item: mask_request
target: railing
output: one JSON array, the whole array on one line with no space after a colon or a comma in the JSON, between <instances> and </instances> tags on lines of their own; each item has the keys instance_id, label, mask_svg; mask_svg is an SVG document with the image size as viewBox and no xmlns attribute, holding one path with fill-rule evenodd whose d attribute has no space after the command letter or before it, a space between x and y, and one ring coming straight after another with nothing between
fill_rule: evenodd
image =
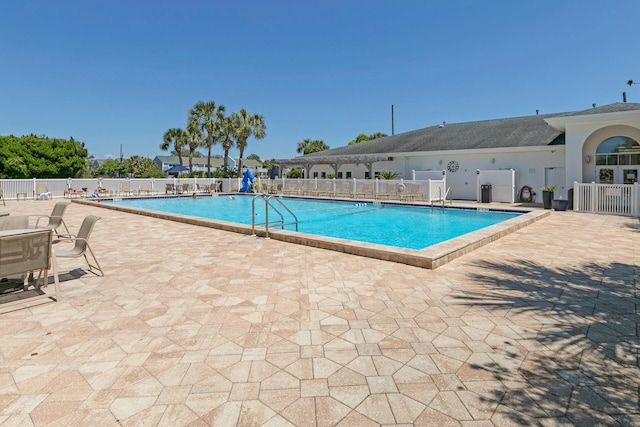
<instances>
[{"instance_id":1,"label":"railing","mask_svg":"<svg viewBox=\"0 0 640 427\"><path fill-rule=\"evenodd\" d=\"M272 196L265 194L261 194L254 197L252 201L252 234L255 234L255 226L265 226L265 237L269 239L269 226L270 224L278 226L282 229L288 225L295 225L295 231L298 231L298 219L282 202L277 196ZM255 207L255 201L260 198L265 202L265 222L257 223L255 221L256 216ZM293 222L286 223L283 215L271 202L272 200L276 202L293 218ZM280 220L270 222L269 219L269 207L279 216Z\"/></svg>"},{"instance_id":2,"label":"railing","mask_svg":"<svg viewBox=\"0 0 640 427\"><path fill-rule=\"evenodd\" d=\"M631 216L638 216L640 209L639 205L640 197L638 183L632 184L612 184L580 183L574 182L573 205L574 211L622 215Z\"/></svg>"},{"instance_id":3,"label":"railing","mask_svg":"<svg viewBox=\"0 0 640 427\"><path fill-rule=\"evenodd\" d=\"M435 197L434 197L430 199L431 206L433 209L434 203L435 202L441 202L441 207L444 208L448 196L451 192L451 188L449 187L445 193L443 197L442 194L442 187L438 187L436 193ZM452 200L450 200L450 204L452 204ZM437 196L440 195L440 197Z\"/></svg>"},{"instance_id":4,"label":"railing","mask_svg":"<svg viewBox=\"0 0 640 427\"><path fill-rule=\"evenodd\" d=\"M97 192L98 188L103 191L99 194L109 196L148 194L169 194L167 188L182 188L183 184L187 184L195 191L207 185L219 183L222 192L237 192L241 186L241 178L93 178L74 179L8 179L0 180L0 186L4 191L5 199L29 198L35 199L39 197L36 190L36 183L44 183L52 198L64 198L69 190L82 190L82 194L89 197ZM445 180L417 180L413 181L399 179L393 180L371 179L323 179L319 178L307 179L279 178L274 179L256 178L258 192L271 188L278 188L279 194L294 195L325 195L345 197L379 199L401 199L401 193L397 189L403 186L407 189L406 193L415 188L416 199L429 201L439 187L444 192Z\"/></svg>"}]
</instances>

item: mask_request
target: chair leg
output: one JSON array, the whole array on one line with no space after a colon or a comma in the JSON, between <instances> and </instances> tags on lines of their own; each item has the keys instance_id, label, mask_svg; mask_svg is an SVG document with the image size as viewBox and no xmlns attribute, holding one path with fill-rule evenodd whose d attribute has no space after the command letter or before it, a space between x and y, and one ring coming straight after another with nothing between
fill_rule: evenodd
<instances>
[{"instance_id":1,"label":"chair leg","mask_svg":"<svg viewBox=\"0 0 640 427\"><path fill-rule=\"evenodd\" d=\"M91 264L87 255L86 251L85 250L84 256L86 261L89 266L89 270L91 271L93 267L100 271L100 275L104 277L104 273L99 264L95 256L87 241L87 249L91 255L96 265L95 266Z\"/></svg>"},{"instance_id":2,"label":"chair leg","mask_svg":"<svg viewBox=\"0 0 640 427\"><path fill-rule=\"evenodd\" d=\"M66 225L66 224L62 218L61 217L61 222L65 229L67 235L69 235L71 234L68 229ZM59 233L57 232L57 228L55 231L56 231L56 236L59 237Z\"/></svg>"}]
</instances>

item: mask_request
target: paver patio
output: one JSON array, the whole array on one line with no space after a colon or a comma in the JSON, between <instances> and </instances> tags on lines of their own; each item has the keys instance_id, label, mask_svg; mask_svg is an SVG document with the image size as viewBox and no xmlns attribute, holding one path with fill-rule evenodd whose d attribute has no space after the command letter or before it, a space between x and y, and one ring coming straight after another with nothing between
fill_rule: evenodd
<instances>
[{"instance_id":1,"label":"paver patio","mask_svg":"<svg viewBox=\"0 0 640 427\"><path fill-rule=\"evenodd\" d=\"M450 425L454 426L555 425L640 425L640 279L640 223L634 218L558 212L432 271L427 269L75 204L68 208L64 218L73 233L87 214L101 215L90 240L106 276L87 275L83 259L60 260L63 301L34 303L0 310L0 424L4 426L121 425L178 426L303 426ZM55 201L9 201L3 210L18 214L49 214Z\"/></svg>"}]
</instances>

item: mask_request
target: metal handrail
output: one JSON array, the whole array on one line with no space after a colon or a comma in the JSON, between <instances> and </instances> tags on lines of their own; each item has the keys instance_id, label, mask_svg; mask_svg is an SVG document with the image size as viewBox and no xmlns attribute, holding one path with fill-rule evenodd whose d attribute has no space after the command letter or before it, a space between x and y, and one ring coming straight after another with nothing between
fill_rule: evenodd
<instances>
[{"instance_id":1,"label":"metal handrail","mask_svg":"<svg viewBox=\"0 0 640 427\"><path fill-rule=\"evenodd\" d=\"M280 219L276 221L272 221L271 224L278 226L282 229L288 225L295 225L295 231L298 232L298 220L295 214L287 207L283 203L278 196L265 194L255 195L252 201L252 234L255 235L255 229L256 225L265 227L265 238L269 238L269 228L270 224L269 217L269 206L277 213ZM257 223L255 221L255 200L261 197L265 203L265 222ZM279 209L270 202L274 199L287 213L293 217L294 221L292 222L286 223L282 214Z\"/></svg>"},{"instance_id":2,"label":"metal handrail","mask_svg":"<svg viewBox=\"0 0 640 427\"><path fill-rule=\"evenodd\" d=\"M431 198L431 206L433 209L434 203L435 200L440 201L441 203L442 208L444 208L445 202L446 204L447 197L451 191L451 187L448 187L447 191L445 193L444 197L437 199L439 198ZM436 192L436 196L438 194L442 195L442 187L438 187ZM451 199L450 204L452 204L452 200Z\"/></svg>"}]
</instances>

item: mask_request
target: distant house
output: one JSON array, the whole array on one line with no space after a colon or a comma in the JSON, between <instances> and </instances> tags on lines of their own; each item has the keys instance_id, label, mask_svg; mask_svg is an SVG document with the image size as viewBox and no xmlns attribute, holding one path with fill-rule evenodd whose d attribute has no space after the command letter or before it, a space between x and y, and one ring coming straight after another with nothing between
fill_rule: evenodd
<instances>
[{"instance_id":1,"label":"distant house","mask_svg":"<svg viewBox=\"0 0 640 427\"><path fill-rule=\"evenodd\" d=\"M180 163L177 156L156 156L153 160L156 165L164 171ZM250 168L255 176L264 176L267 172L259 161L251 159L243 159L243 167ZM193 172L207 172L207 157L194 157L192 158ZM211 171L213 172L218 168L223 166L223 161L222 157L211 157ZM231 170L237 168L238 159L229 158L228 166ZM182 165L189 167L189 159L185 155L182 159Z\"/></svg>"},{"instance_id":2,"label":"distant house","mask_svg":"<svg viewBox=\"0 0 640 427\"><path fill-rule=\"evenodd\" d=\"M443 171L455 198L472 200L477 197L476 174L478 170L512 169L516 172L517 190L526 185L538 191L543 185L556 185L558 194L566 197L574 182L637 183L640 167L640 103L616 103L574 112L497 119L463 123L445 123L399 134L276 162L283 166L299 166L304 169L306 177L324 177L328 174L334 174L336 178L374 178L379 171L397 171L403 179L412 179L415 171Z\"/></svg>"}]
</instances>

